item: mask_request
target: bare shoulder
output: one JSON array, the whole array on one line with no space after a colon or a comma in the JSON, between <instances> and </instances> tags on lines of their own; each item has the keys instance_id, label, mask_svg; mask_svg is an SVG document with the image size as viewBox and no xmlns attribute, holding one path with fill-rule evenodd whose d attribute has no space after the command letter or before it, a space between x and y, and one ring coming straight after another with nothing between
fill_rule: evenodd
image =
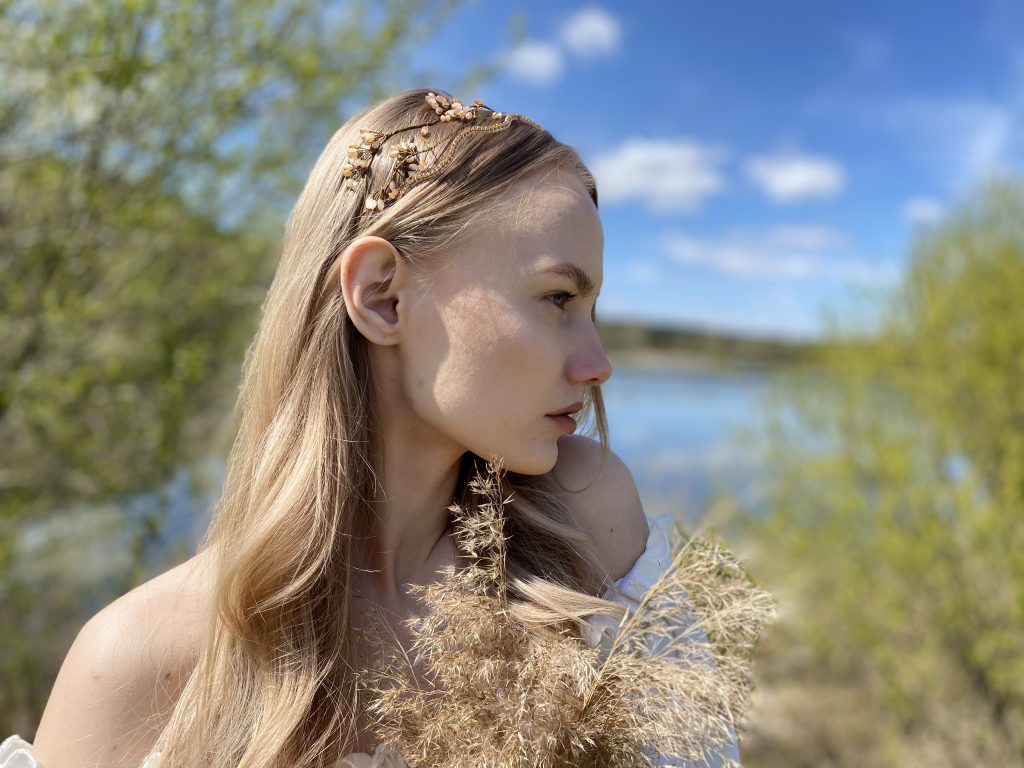
<instances>
[{"instance_id":1,"label":"bare shoulder","mask_svg":"<svg viewBox=\"0 0 1024 768\"><path fill-rule=\"evenodd\" d=\"M611 450L603 467L602 446L597 440L581 435L568 435L558 440L559 454L553 471L557 480L570 491L582 490L578 493L567 493L566 498L581 527L589 533L597 549L605 557L605 566L610 576L616 580L624 576L644 552L649 534L649 526L632 473L619 456Z\"/></svg>"},{"instance_id":2,"label":"bare shoulder","mask_svg":"<svg viewBox=\"0 0 1024 768\"><path fill-rule=\"evenodd\" d=\"M62 664L34 738L33 751L48 768L72 768L76 766L129 766L136 768L152 748L198 658L206 631L206 619L211 591L203 556L196 556L137 587L102 609L82 627Z\"/></svg>"}]
</instances>

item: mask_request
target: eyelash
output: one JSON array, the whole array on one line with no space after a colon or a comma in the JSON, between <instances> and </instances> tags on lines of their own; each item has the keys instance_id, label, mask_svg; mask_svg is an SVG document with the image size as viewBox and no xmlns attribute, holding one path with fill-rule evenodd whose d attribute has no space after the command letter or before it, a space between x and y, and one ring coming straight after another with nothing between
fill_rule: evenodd
<instances>
[{"instance_id":1,"label":"eyelash","mask_svg":"<svg viewBox=\"0 0 1024 768\"><path fill-rule=\"evenodd\" d=\"M566 304L578 295L575 293L563 291L557 293L551 294L546 298L551 299L557 297L565 297ZM564 304L556 304L559 308L564 309Z\"/></svg>"}]
</instances>

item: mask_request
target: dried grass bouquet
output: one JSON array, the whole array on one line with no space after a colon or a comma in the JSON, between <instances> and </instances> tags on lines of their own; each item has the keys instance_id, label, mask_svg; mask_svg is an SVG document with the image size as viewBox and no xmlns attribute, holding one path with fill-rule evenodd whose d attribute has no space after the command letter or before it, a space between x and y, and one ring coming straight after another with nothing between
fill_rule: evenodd
<instances>
[{"instance_id":1,"label":"dried grass bouquet","mask_svg":"<svg viewBox=\"0 0 1024 768\"><path fill-rule=\"evenodd\" d=\"M361 683L378 746L370 765L423 768L556 768L567 766L656 766L666 757L700 766L715 747L729 744L749 705L751 652L775 608L771 595L753 585L736 559L718 546L696 538L676 547L671 565L633 608L624 608L609 648L584 641L586 626L569 621L559 627L528 626L514 616L507 593L503 506L513 498L501 499L502 464L491 457L485 478L477 473L469 488L487 499L470 516L457 504L452 506L457 541L474 562L460 569L449 565L441 582L411 588L426 602L426 615L406 621L414 639L411 655L384 645L385 663L367 672ZM411 657L415 657L426 677L416 675ZM726 757L724 765L738 765Z\"/></svg>"}]
</instances>

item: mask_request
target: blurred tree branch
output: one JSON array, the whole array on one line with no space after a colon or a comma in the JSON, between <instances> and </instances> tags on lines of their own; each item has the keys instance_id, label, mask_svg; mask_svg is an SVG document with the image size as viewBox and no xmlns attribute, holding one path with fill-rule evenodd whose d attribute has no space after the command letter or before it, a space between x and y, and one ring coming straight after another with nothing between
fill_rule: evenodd
<instances>
[{"instance_id":1,"label":"blurred tree branch","mask_svg":"<svg viewBox=\"0 0 1024 768\"><path fill-rule=\"evenodd\" d=\"M94 501L153 487L182 461L208 449L212 423L224 415L239 361L272 266L285 211L326 138L357 106L395 89L396 74L408 80L407 48L430 35L456 2L318 3L261 0L202 2L131 0L107 3L43 2L4 4L0 24L0 228L0 264L4 266L0 401L0 516L50 510L69 500Z\"/></svg>"}]
</instances>

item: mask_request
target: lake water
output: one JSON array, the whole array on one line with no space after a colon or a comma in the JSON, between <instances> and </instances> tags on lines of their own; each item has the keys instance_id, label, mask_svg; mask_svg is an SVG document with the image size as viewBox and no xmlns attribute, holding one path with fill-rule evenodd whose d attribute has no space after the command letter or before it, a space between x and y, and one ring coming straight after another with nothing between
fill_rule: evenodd
<instances>
[{"instance_id":1,"label":"lake water","mask_svg":"<svg viewBox=\"0 0 1024 768\"><path fill-rule=\"evenodd\" d=\"M764 405L762 401L770 384L768 375L758 371L725 372L696 368L632 368L619 365L603 388L609 424L611 447L631 469L647 511L651 516L670 511L691 531L705 515L719 488L736 493L751 514L757 510L757 500L748 496L762 470L757 455L743 439L741 430L758 425Z\"/></svg>"}]
</instances>

